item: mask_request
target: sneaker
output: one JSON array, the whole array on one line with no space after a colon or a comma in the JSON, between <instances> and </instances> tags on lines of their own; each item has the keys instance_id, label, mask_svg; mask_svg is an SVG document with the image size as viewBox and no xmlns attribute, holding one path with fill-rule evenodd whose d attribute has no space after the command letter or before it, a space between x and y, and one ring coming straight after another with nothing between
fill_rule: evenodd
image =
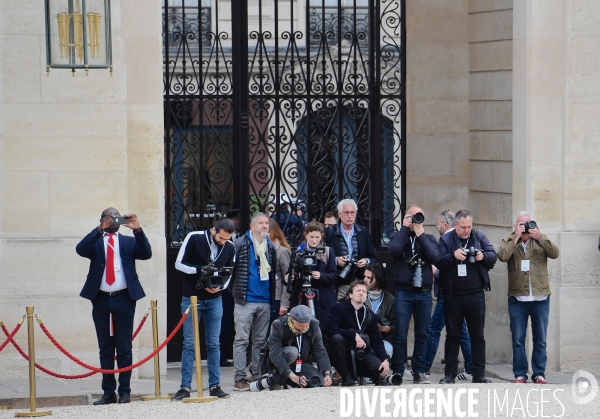
<instances>
[{"instance_id":1,"label":"sneaker","mask_svg":"<svg viewBox=\"0 0 600 419\"><path fill-rule=\"evenodd\" d=\"M473 378L471 382L474 383L481 383L488 384L493 382L484 376L479 376L477 377L473 377Z\"/></svg>"},{"instance_id":2,"label":"sneaker","mask_svg":"<svg viewBox=\"0 0 600 419\"><path fill-rule=\"evenodd\" d=\"M428 378L426 377L424 373L421 373L413 375L413 384L430 384L430 382Z\"/></svg>"},{"instance_id":3,"label":"sneaker","mask_svg":"<svg viewBox=\"0 0 600 419\"><path fill-rule=\"evenodd\" d=\"M185 398L189 398L190 396L190 389L183 387L171 398L171 401L179 401Z\"/></svg>"},{"instance_id":4,"label":"sneaker","mask_svg":"<svg viewBox=\"0 0 600 419\"><path fill-rule=\"evenodd\" d=\"M455 376L451 374L446 374L439 382L439 384L455 384Z\"/></svg>"},{"instance_id":5,"label":"sneaker","mask_svg":"<svg viewBox=\"0 0 600 419\"><path fill-rule=\"evenodd\" d=\"M537 384L548 384L548 382L544 377L540 375L541 376L536 376L533 380L534 383Z\"/></svg>"},{"instance_id":6,"label":"sneaker","mask_svg":"<svg viewBox=\"0 0 600 419\"><path fill-rule=\"evenodd\" d=\"M411 376L413 376L413 372L412 368L406 368L405 371L405 373L407 373ZM404 374L403 375L404 377Z\"/></svg>"},{"instance_id":7,"label":"sneaker","mask_svg":"<svg viewBox=\"0 0 600 419\"><path fill-rule=\"evenodd\" d=\"M425 373L424 374L427 379L430 379L430 371L429 371Z\"/></svg>"},{"instance_id":8,"label":"sneaker","mask_svg":"<svg viewBox=\"0 0 600 419\"><path fill-rule=\"evenodd\" d=\"M235 382L234 387L234 391L249 391L249 384L247 379L243 378Z\"/></svg>"},{"instance_id":9,"label":"sneaker","mask_svg":"<svg viewBox=\"0 0 600 419\"><path fill-rule=\"evenodd\" d=\"M518 383L522 384L526 383L526 378L523 376L517 376L513 382L514 383Z\"/></svg>"},{"instance_id":10,"label":"sneaker","mask_svg":"<svg viewBox=\"0 0 600 419\"><path fill-rule=\"evenodd\" d=\"M221 386L215 386L211 388L210 389L210 396L215 396L221 398L228 398L229 396L230 395L226 393L219 387Z\"/></svg>"},{"instance_id":11,"label":"sneaker","mask_svg":"<svg viewBox=\"0 0 600 419\"><path fill-rule=\"evenodd\" d=\"M461 374L457 375L457 377L456 378L460 380L466 380L471 381L473 377L471 377L473 376L465 371L464 370Z\"/></svg>"}]
</instances>

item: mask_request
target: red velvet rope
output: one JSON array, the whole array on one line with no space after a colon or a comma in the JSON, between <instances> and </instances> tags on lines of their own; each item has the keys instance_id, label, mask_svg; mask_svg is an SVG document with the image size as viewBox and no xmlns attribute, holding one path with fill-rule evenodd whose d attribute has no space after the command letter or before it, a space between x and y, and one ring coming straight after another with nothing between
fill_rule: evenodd
<instances>
[{"instance_id":1,"label":"red velvet rope","mask_svg":"<svg viewBox=\"0 0 600 419\"><path fill-rule=\"evenodd\" d=\"M0 346L0 352L4 349L18 331L20 328L22 323L20 321L9 336L7 333L7 338L5 342ZM3 324L2 323L2 327L5 329L6 329Z\"/></svg>"},{"instance_id":2,"label":"red velvet rope","mask_svg":"<svg viewBox=\"0 0 600 419\"><path fill-rule=\"evenodd\" d=\"M91 372L84 374L71 376L55 373L35 363L35 366L42 371L52 376L59 378L72 379L85 378L97 373L110 374L125 372L136 368L150 360L152 358L164 348L182 326L189 313L184 313L181 319L177 325L162 344L145 358L137 363L130 366L118 369L108 370L94 367L81 361L76 358L63 348L49 332L46 328L43 323L39 323L43 331L52 342L63 354L76 363L85 368L91 370ZM14 340L9 335L8 331L4 325L1 326L8 339L24 358L28 360L29 358Z\"/></svg>"}]
</instances>

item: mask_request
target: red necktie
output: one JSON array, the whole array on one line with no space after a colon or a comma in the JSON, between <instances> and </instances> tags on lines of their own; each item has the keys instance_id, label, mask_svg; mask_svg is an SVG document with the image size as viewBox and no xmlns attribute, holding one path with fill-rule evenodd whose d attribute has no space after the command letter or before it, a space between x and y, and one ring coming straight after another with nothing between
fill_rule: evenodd
<instances>
[{"instance_id":1,"label":"red necktie","mask_svg":"<svg viewBox=\"0 0 600 419\"><path fill-rule=\"evenodd\" d=\"M114 234L108 234L109 238L108 241L108 245L106 257L106 283L110 286L115 282L114 261L114 237L113 239Z\"/></svg>"}]
</instances>

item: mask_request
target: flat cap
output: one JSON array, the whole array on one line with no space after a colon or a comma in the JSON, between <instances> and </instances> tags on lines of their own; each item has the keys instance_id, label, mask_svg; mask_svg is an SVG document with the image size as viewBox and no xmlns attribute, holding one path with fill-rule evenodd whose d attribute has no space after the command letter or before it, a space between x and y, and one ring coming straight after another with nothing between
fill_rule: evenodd
<instances>
[{"instance_id":1,"label":"flat cap","mask_svg":"<svg viewBox=\"0 0 600 419\"><path fill-rule=\"evenodd\" d=\"M309 323L312 318L312 312L308 306L304 305L299 305L291 309L290 314L294 319L300 323Z\"/></svg>"}]
</instances>

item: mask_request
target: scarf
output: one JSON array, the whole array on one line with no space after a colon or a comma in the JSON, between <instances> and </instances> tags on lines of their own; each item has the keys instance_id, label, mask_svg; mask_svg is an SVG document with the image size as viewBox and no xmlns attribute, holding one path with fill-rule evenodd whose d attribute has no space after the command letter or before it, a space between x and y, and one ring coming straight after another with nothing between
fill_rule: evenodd
<instances>
[{"instance_id":1,"label":"scarf","mask_svg":"<svg viewBox=\"0 0 600 419\"><path fill-rule=\"evenodd\" d=\"M376 291L369 290L368 293L368 297L372 300L377 300L381 298L383 291L383 289L380 289Z\"/></svg>"},{"instance_id":2,"label":"scarf","mask_svg":"<svg viewBox=\"0 0 600 419\"><path fill-rule=\"evenodd\" d=\"M308 331L308 327L307 329L303 331L299 331L293 324L292 318L288 313L288 320L287 322L288 326L294 335L300 335L305 333Z\"/></svg>"},{"instance_id":3,"label":"scarf","mask_svg":"<svg viewBox=\"0 0 600 419\"><path fill-rule=\"evenodd\" d=\"M263 277L267 275L271 270L266 254L267 248L267 239L266 236L261 244L255 238L253 234L251 234L255 253L259 259L260 263L260 276Z\"/></svg>"}]
</instances>

